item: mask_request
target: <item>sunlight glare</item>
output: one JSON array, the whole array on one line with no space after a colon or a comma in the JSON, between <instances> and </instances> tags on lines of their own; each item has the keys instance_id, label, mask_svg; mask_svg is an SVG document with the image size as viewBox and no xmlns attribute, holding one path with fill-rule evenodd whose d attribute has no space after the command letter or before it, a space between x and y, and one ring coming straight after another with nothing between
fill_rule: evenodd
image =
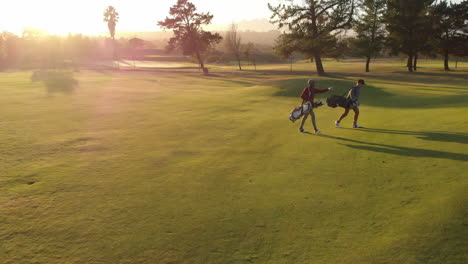
<instances>
[{"instance_id":1,"label":"sunlight glare","mask_svg":"<svg viewBox=\"0 0 468 264\"><path fill-rule=\"evenodd\" d=\"M176 0L159 1L155 0L140 0L136 1L124 0L83 0L79 1L65 0L17 0L3 2L0 7L0 32L9 31L21 35L24 28L33 28L43 30L50 34L65 35L69 33L79 33L88 35L107 34L108 30L107 26L103 19L103 13L106 7L110 5L114 6L120 15L120 19L117 25L117 31L153 31L158 30L157 21L162 20L167 16L170 6L176 3ZM268 2L275 3L279 0L263 0L252 2L251 0L225 1L191 0L200 12L209 12L214 15L213 24L224 25L243 20L267 18L271 15L267 7Z\"/></svg>"}]
</instances>

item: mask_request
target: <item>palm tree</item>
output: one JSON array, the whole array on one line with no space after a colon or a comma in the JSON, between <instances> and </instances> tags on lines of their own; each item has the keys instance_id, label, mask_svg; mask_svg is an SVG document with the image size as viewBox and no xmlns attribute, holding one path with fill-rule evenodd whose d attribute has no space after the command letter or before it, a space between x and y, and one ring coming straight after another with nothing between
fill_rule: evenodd
<instances>
[{"instance_id":1,"label":"palm tree","mask_svg":"<svg viewBox=\"0 0 468 264\"><path fill-rule=\"evenodd\" d=\"M119 18L119 14L118 14L113 6L109 6L105 11L103 15L104 15L104 22L107 22L109 31L112 39L113 45L113 55L114 61L116 58L116 53L115 34L115 29Z\"/></svg>"},{"instance_id":2,"label":"palm tree","mask_svg":"<svg viewBox=\"0 0 468 264\"><path fill-rule=\"evenodd\" d=\"M104 22L107 22L109 31L112 39L114 40L115 32L115 28L119 18L119 14L118 14L113 6L110 6L105 10L104 15Z\"/></svg>"}]
</instances>

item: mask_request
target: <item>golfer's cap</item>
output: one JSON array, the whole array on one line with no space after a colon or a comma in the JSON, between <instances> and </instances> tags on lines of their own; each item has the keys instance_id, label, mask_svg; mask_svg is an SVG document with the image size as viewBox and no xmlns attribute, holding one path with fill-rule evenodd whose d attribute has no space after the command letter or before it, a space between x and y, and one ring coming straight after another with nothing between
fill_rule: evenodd
<instances>
[{"instance_id":1,"label":"golfer's cap","mask_svg":"<svg viewBox=\"0 0 468 264\"><path fill-rule=\"evenodd\" d=\"M311 79L309 79L307 83L309 84L314 83L315 83L315 80Z\"/></svg>"},{"instance_id":2,"label":"golfer's cap","mask_svg":"<svg viewBox=\"0 0 468 264\"><path fill-rule=\"evenodd\" d=\"M363 79L359 79L358 82L358 83L365 84L365 81Z\"/></svg>"}]
</instances>

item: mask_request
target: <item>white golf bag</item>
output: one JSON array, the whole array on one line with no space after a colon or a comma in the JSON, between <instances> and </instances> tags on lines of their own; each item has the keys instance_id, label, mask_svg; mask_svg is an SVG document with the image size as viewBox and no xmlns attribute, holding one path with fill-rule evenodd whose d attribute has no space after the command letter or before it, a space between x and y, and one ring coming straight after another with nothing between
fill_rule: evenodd
<instances>
[{"instance_id":1,"label":"white golf bag","mask_svg":"<svg viewBox=\"0 0 468 264\"><path fill-rule=\"evenodd\" d=\"M312 102L306 102L306 103L296 107L290 112L290 116L289 117L290 121L294 122L299 119L305 114L309 112L311 108L316 108L324 104L322 101L319 101L317 102L310 103Z\"/></svg>"}]
</instances>

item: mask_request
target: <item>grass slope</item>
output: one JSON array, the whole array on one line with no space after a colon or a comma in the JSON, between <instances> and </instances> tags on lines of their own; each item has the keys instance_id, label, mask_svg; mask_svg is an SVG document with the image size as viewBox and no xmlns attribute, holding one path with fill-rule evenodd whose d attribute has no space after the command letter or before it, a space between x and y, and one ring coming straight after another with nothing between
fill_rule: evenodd
<instances>
[{"instance_id":1,"label":"grass slope","mask_svg":"<svg viewBox=\"0 0 468 264\"><path fill-rule=\"evenodd\" d=\"M288 65L259 66L259 71L237 71L224 67L214 67L212 75L207 77L193 71L121 72L101 72L53 73L31 82L31 72L0 72L0 263L10 264L33 263L326 263L440 263L451 264L467 262L467 218L468 122L466 118L468 91L466 65L459 63L459 71L447 73L436 70L440 62L420 62L420 73L405 73L401 63L382 62L372 65L372 73L362 74L363 63L350 61L339 63L327 61L325 66L331 75L327 77L310 76L311 64L297 64L290 73ZM288 121L288 112L299 103L298 95L310 77L317 79L319 87L335 86L337 94L344 92L358 78L364 78L368 84L362 91L361 122L365 129L351 129L352 115L343 121L344 129L335 129L333 123L342 111L324 106L316 110L321 135L297 133L298 124Z\"/></svg>"}]
</instances>

